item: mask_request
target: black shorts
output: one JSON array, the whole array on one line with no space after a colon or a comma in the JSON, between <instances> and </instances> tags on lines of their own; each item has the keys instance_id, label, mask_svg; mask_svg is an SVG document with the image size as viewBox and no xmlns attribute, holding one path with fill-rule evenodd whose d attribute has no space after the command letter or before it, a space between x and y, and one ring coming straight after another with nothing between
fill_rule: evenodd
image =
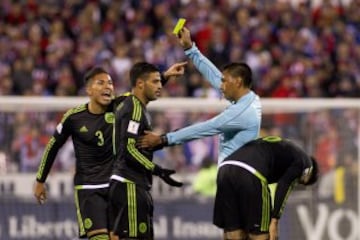
<instances>
[{"instance_id":1,"label":"black shorts","mask_svg":"<svg viewBox=\"0 0 360 240\"><path fill-rule=\"evenodd\" d=\"M152 197L149 191L133 183L126 183L113 180L110 184L110 194L109 215L110 229L121 238L153 239L154 234L153 231L153 202Z\"/></svg>"},{"instance_id":2,"label":"black shorts","mask_svg":"<svg viewBox=\"0 0 360 240\"><path fill-rule=\"evenodd\" d=\"M108 211L108 193L109 189L108 187L96 189L82 189L75 186L75 200L79 230L79 238L85 238L87 233L94 230L103 229L108 229L108 219L107 215Z\"/></svg>"},{"instance_id":3,"label":"black shorts","mask_svg":"<svg viewBox=\"0 0 360 240\"><path fill-rule=\"evenodd\" d=\"M256 176L241 167L232 165L224 165L218 169L217 184L217 190L215 200L213 219L213 223L226 231L231 231L241 229L249 233L258 234L268 232L270 220L271 202L271 198L269 190L266 183L264 183Z\"/></svg>"}]
</instances>

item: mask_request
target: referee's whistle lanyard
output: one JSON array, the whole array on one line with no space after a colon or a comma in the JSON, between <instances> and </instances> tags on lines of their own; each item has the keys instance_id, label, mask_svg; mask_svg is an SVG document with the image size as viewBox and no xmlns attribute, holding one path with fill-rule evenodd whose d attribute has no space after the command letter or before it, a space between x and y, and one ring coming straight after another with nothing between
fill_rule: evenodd
<instances>
[{"instance_id":1,"label":"referee's whistle lanyard","mask_svg":"<svg viewBox=\"0 0 360 240\"><path fill-rule=\"evenodd\" d=\"M229 160L225 161L224 160L221 164L220 162L219 168L220 168L225 165L232 165L240 167L248 171L257 177L262 183L267 185L268 183L266 178L259 172L256 169L249 165L245 163L234 160Z\"/></svg>"}]
</instances>

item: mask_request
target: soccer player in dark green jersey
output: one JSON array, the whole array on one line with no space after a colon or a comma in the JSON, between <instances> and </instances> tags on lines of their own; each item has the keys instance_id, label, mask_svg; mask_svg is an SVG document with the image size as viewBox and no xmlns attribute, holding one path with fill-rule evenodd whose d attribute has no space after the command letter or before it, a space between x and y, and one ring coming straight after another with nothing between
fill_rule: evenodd
<instances>
[{"instance_id":1,"label":"soccer player in dark green jersey","mask_svg":"<svg viewBox=\"0 0 360 240\"><path fill-rule=\"evenodd\" d=\"M152 183L152 175L156 175L160 177L167 183L173 186L179 186L183 185L170 177L175 171L162 168L152 162L153 152L154 148L149 150L137 149L136 142L139 136L144 134L144 130L152 130L150 118L145 106L151 101L156 100L160 95L162 87L160 72L154 65L145 62L141 62L134 65L130 71L130 79L132 87L132 92L120 104L115 104L114 145L116 154L113 173L111 177L110 186L110 204L109 208L110 224L110 228L114 234L113 239L153 239L153 203L150 191Z\"/></svg>"},{"instance_id":2,"label":"soccer player in dark green jersey","mask_svg":"<svg viewBox=\"0 0 360 240\"><path fill-rule=\"evenodd\" d=\"M251 239L252 240L274 240L278 239L278 221L284 209L286 200L296 184L310 185L316 182L318 175L318 169L317 162L302 149L291 141L275 136L270 136L254 140L246 144L227 157L219 166L217 178L217 191L215 201L213 223L224 230L224 239L239 240ZM270 192L267 186L272 183L277 183L274 199L274 207L271 206Z\"/></svg>"}]
</instances>

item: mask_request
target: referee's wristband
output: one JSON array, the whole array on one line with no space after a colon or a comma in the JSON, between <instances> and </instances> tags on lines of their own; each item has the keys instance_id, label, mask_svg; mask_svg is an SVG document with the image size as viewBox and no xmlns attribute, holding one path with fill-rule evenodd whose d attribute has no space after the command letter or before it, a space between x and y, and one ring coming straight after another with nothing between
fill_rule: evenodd
<instances>
[{"instance_id":1,"label":"referee's wristband","mask_svg":"<svg viewBox=\"0 0 360 240\"><path fill-rule=\"evenodd\" d=\"M161 141L161 145L164 146L168 146L168 139L166 135L167 134L162 134L160 137Z\"/></svg>"}]
</instances>

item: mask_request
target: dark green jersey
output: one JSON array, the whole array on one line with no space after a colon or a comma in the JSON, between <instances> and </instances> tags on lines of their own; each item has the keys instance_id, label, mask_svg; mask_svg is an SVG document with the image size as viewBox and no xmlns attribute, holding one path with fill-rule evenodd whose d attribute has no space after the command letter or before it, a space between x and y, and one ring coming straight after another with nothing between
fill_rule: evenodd
<instances>
[{"instance_id":1,"label":"dark green jersey","mask_svg":"<svg viewBox=\"0 0 360 240\"><path fill-rule=\"evenodd\" d=\"M150 130L152 129L149 115L144 105L134 95L129 95L119 104L115 104L114 114L115 112L114 136L115 138L114 143L116 158L115 156L114 169L112 179L116 179L122 181L131 181L150 189L152 182L152 172L154 168L154 163L152 163L153 152L151 151L136 148L136 142L139 136L143 135L145 130Z\"/></svg>"},{"instance_id":2,"label":"dark green jersey","mask_svg":"<svg viewBox=\"0 0 360 240\"><path fill-rule=\"evenodd\" d=\"M87 103L69 110L65 113L61 121L57 126L55 131L45 149L37 175L38 182L45 182L55 158L59 150L71 135L75 151L76 163L76 170L74 180L74 185L87 185L108 183L112 169L113 157L112 136L114 116L110 107L109 111L103 114L93 114L89 112Z\"/></svg>"}]
</instances>

